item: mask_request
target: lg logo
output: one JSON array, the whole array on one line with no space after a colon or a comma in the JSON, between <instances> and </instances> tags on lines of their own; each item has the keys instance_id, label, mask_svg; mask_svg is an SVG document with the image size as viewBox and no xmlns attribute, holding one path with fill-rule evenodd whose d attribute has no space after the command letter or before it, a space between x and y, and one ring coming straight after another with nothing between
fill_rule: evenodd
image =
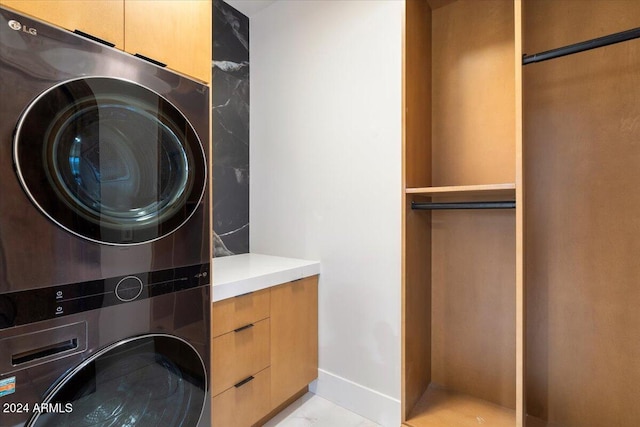
<instances>
[{"instance_id":1,"label":"lg logo","mask_svg":"<svg viewBox=\"0 0 640 427\"><path fill-rule=\"evenodd\" d=\"M26 26L23 26L20 22L13 20L9 20L8 24L10 28L16 31L22 31L31 35L36 36L38 31L34 28L30 28Z\"/></svg>"}]
</instances>

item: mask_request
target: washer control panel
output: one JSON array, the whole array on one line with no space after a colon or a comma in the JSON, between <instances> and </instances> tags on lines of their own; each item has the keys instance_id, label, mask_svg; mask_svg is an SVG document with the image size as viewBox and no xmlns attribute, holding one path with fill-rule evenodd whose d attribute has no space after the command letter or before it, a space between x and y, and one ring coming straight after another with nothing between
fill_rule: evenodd
<instances>
[{"instance_id":1,"label":"washer control panel","mask_svg":"<svg viewBox=\"0 0 640 427\"><path fill-rule=\"evenodd\" d=\"M144 288L144 285L141 279L136 276L126 276L120 280L116 286L114 292L116 296L120 301L127 302L132 301L138 298L141 294Z\"/></svg>"},{"instance_id":2,"label":"washer control panel","mask_svg":"<svg viewBox=\"0 0 640 427\"><path fill-rule=\"evenodd\" d=\"M119 304L123 304L156 296L202 286L208 286L211 282L209 263L129 275L18 292L0 294L0 308L4 314L0 320L0 329L31 323Z\"/></svg>"}]
</instances>

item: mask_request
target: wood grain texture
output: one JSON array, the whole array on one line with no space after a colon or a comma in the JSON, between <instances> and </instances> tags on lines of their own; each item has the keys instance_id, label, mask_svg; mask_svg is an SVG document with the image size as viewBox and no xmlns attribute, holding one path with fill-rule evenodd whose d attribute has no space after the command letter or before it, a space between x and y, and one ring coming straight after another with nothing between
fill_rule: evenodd
<instances>
[{"instance_id":1,"label":"wood grain texture","mask_svg":"<svg viewBox=\"0 0 640 427\"><path fill-rule=\"evenodd\" d=\"M430 386L405 424L412 427L476 427L483 425L494 427L513 427L515 423L515 412L510 409L504 408L470 396L440 389Z\"/></svg>"},{"instance_id":2,"label":"wood grain texture","mask_svg":"<svg viewBox=\"0 0 640 427\"><path fill-rule=\"evenodd\" d=\"M403 151L404 157L404 174L403 179L404 187L422 187L431 185L431 85L432 78L431 71L431 10L426 0L415 0L405 2L405 21L403 63L404 74L403 87L403 138L405 142Z\"/></svg>"},{"instance_id":3,"label":"wood grain texture","mask_svg":"<svg viewBox=\"0 0 640 427\"><path fill-rule=\"evenodd\" d=\"M59 26L72 31L77 29L115 44L118 49L124 49L124 0L118 0L0 0L0 5L5 6L55 25Z\"/></svg>"},{"instance_id":4,"label":"wood grain texture","mask_svg":"<svg viewBox=\"0 0 640 427\"><path fill-rule=\"evenodd\" d=\"M567 427L640 426L640 287L637 282L640 275L640 193L637 186L640 181L640 71L640 41L636 40L524 67L524 121L526 209L526 404L528 413L551 425ZM527 51L538 51L640 25L640 1L599 1L537 0L525 2L525 43Z\"/></svg>"},{"instance_id":5,"label":"wood grain texture","mask_svg":"<svg viewBox=\"0 0 640 427\"><path fill-rule=\"evenodd\" d=\"M212 399L212 427L250 427L268 413L271 407L270 395L271 373L271 369L267 368L258 373L252 381L238 388L233 387Z\"/></svg>"},{"instance_id":6,"label":"wood grain texture","mask_svg":"<svg viewBox=\"0 0 640 427\"><path fill-rule=\"evenodd\" d=\"M637 10L639 6L637 0L523 0L525 17L523 24L525 39L524 53L533 54L627 30L640 26ZM594 52L577 54L578 55L590 55L600 50Z\"/></svg>"},{"instance_id":7,"label":"wood grain texture","mask_svg":"<svg viewBox=\"0 0 640 427\"><path fill-rule=\"evenodd\" d=\"M524 260L524 205L525 191L523 177L523 97L522 74L523 68L521 63L522 53L522 0L514 0L514 47L515 51L514 60L515 92L514 102L515 120L515 133L514 138L515 144L516 176L515 191L516 201L515 220L516 226L515 237L516 247L515 260L516 278L515 282L516 344L516 427L523 427L525 423L525 392L524 381L525 359L525 315Z\"/></svg>"},{"instance_id":8,"label":"wood grain texture","mask_svg":"<svg viewBox=\"0 0 640 427\"><path fill-rule=\"evenodd\" d=\"M210 82L212 54L212 10L211 1L203 0L126 0L125 5L125 38L124 49L128 52L133 54L138 53L166 64L168 68L175 70L198 79L204 82Z\"/></svg>"},{"instance_id":9,"label":"wood grain texture","mask_svg":"<svg viewBox=\"0 0 640 427\"><path fill-rule=\"evenodd\" d=\"M514 45L513 0L460 0L433 11L433 35L432 168L432 186L442 186L515 182L514 109Z\"/></svg>"},{"instance_id":10,"label":"wood grain texture","mask_svg":"<svg viewBox=\"0 0 640 427\"><path fill-rule=\"evenodd\" d=\"M427 0L427 1L430 6L431 10L433 10L447 5L458 0Z\"/></svg>"},{"instance_id":11,"label":"wood grain texture","mask_svg":"<svg viewBox=\"0 0 640 427\"><path fill-rule=\"evenodd\" d=\"M404 283L402 309L403 343L403 376L404 380L402 406L403 420L407 419L411 411L423 395L431 381L431 308L431 212L419 211L412 211L408 205L413 198L419 201L421 197L411 196L405 196L406 207L405 230Z\"/></svg>"},{"instance_id":12,"label":"wood grain texture","mask_svg":"<svg viewBox=\"0 0 640 427\"><path fill-rule=\"evenodd\" d=\"M270 289L266 289L260 291L227 299L213 303L212 314L212 337L216 337L234 330L250 323L254 323L269 317L270 309Z\"/></svg>"},{"instance_id":13,"label":"wood grain texture","mask_svg":"<svg viewBox=\"0 0 640 427\"><path fill-rule=\"evenodd\" d=\"M312 381L318 376L318 276L313 276L271 288L271 390L271 409L279 405Z\"/></svg>"},{"instance_id":14,"label":"wood grain texture","mask_svg":"<svg viewBox=\"0 0 640 427\"><path fill-rule=\"evenodd\" d=\"M401 416L404 421L425 391L430 381L430 291L430 213L413 213L408 206L413 198L402 194L402 355ZM426 0L405 1L403 44L403 191L409 187L431 186L431 10Z\"/></svg>"},{"instance_id":15,"label":"wood grain texture","mask_svg":"<svg viewBox=\"0 0 640 427\"><path fill-rule=\"evenodd\" d=\"M246 378L257 373L270 365L270 323L269 318L256 323L253 327L236 332L230 332L212 340L212 396L219 394Z\"/></svg>"},{"instance_id":16,"label":"wood grain texture","mask_svg":"<svg viewBox=\"0 0 640 427\"><path fill-rule=\"evenodd\" d=\"M429 187L415 188L406 188L406 194L416 194L428 196L445 196L449 195L454 196L484 196L515 197L515 189L516 187L514 183L507 183L503 184L470 185L460 186Z\"/></svg>"},{"instance_id":17,"label":"wood grain texture","mask_svg":"<svg viewBox=\"0 0 640 427\"><path fill-rule=\"evenodd\" d=\"M405 191L403 214L403 361L402 414L406 421L412 408L431 404L431 393L423 394L431 382L513 408L516 400L515 269L515 218L513 212L412 212L410 201L446 200L453 199L474 201L515 197L515 90L514 5L510 0L460 1L407 1L405 21ZM430 110L431 122L411 121L412 107ZM438 423L436 416L429 425L459 425ZM408 66L409 61L420 64L413 69ZM506 425L514 425L514 418L510 416ZM425 74L424 68L432 68L432 75ZM432 78L430 83L421 82L420 78Z\"/></svg>"},{"instance_id":18,"label":"wood grain texture","mask_svg":"<svg viewBox=\"0 0 640 427\"><path fill-rule=\"evenodd\" d=\"M514 211L439 211L432 214L432 382L445 388L474 396L515 410L515 220Z\"/></svg>"}]
</instances>

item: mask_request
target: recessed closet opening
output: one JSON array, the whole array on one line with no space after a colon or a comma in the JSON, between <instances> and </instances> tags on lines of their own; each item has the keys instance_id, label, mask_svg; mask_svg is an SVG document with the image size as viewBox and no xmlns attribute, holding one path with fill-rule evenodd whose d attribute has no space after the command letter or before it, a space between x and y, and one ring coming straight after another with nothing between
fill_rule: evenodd
<instances>
[{"instance_id":1,"label":"recessed closet opening","mask_svg":"<svg viewBox=\"0 0 640 427\"><path fill-rule=\"evenodd\" d=\"M638 255L640 251L640 167L640 39L625 42L527 66L524 70L524 162L526 194L525 260L526 318L525 386L527 426L595 427L640 425L640 296ZM640 27L640 2L621 0L538 0L523 2L524 52L535 53Z\"/></svg>"},{"instance_id":2,"label":"recessed closet opening","mask_svg":"<svg viewBox=\"0 0 640 427\"><path fill-rule=\"evenodd\" d=\"M466 425L470 421L496 426L513 426L515 422L516 394L516 279L515 152L515 43L514 2L509 0L473 0L439 1L407 1L405 53L405 236L403 422L412 426Z\"/></svg>"}]
</instances>

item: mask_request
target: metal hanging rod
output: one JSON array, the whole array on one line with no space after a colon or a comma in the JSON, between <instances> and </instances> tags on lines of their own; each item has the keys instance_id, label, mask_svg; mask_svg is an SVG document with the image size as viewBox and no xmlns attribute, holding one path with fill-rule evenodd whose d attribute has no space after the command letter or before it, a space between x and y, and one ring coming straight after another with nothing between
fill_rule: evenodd
<instances>
[{"instance_id":1,"label":"metal hanging rod","mask_svg":"<svg viewBox=\"0 0 640 427\"><path fill-rule=\"evenodd\" d=\"M613 34L590 40L547 51L536 54L523 56L522 64L525 65L532 63L540 62L589 50L614 44L638 38L640 38L640 27Z\"/></svg>"},{"instance_id":2,"label":"metal hanging rod","mask_svg":"<svg viewBox=\"0 0 640 427\"><path fill-rule=\"evenodd\" d=\"M489 201L485 202L411 202L411 209L416 210L442 210L465 209L513 209L517 206L515 201Z\"/></svg>"}]
</instances>

